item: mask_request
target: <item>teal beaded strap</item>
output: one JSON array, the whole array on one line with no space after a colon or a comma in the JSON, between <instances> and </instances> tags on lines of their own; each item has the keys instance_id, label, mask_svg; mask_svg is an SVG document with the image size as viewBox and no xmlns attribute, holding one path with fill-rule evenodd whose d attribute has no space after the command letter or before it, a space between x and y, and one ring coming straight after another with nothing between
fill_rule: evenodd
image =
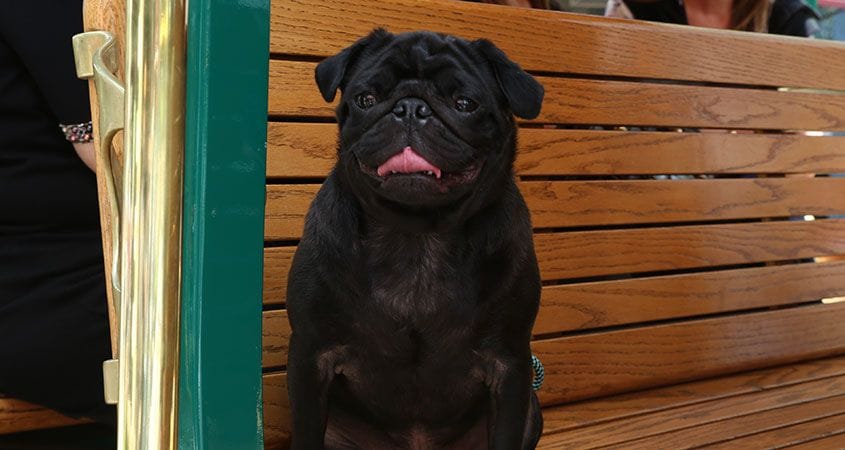
<instances>
[{"instance_id":1,"label":"teal beaded strap","mask_svg":"<svg viewBox=\"0 0 845 450\"><path fill-rule=\"evenodd\" d=\"M544 380L545 373L543 364L541 362L537 357L532 354L531 359L532 366L534 374L532 385L533 391L538 391L542 387Z\"/></svg>"}]
</instances>

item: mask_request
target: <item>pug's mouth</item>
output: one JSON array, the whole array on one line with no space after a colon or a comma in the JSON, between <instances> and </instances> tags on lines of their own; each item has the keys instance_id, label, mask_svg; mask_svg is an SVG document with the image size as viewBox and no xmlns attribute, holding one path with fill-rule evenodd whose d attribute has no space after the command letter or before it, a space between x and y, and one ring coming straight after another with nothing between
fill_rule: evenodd
<instances>
[{"instance_id":1,"label":"pug's mouth","mask_svg":"<svg viewBox=\"0 0 845 450\"><path fill-rule=\"evenodd\" d=\"M451 186L469 183L476 179L480 170L480 163L476 162L459 171L444 171L430 162L414 151L412 147L408 146L378 166L367 166L359 160L359 168L365 173L382 182L394 179L416 178L433 182L443 187Z\"/></svg>"}]
</instances>

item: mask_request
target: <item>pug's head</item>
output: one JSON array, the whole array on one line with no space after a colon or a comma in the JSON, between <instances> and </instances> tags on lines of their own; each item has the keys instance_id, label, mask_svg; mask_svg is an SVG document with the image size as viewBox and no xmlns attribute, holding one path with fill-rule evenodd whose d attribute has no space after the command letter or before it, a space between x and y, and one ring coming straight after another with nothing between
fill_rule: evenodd
<instances>
[{"instance_id":1,"label":"pug's head","mask_svg":"<svg viewBox=\"0 0 845 450\"><path fill-rule=\"evenodd\" d=\"M388 214L392 216L439 215L491 202L510 179L515 151L516 129L513 116L531 120L539 114L544 92L541 85L488 40L469 41L451 36L425 32L414 32L395 35L382 30L376 31L319 64L316 69L316 82L326 102L333 101L339 88L342 94L336 113L340 128L338 172L371 214Z\"/></svg>"}]
</instances>

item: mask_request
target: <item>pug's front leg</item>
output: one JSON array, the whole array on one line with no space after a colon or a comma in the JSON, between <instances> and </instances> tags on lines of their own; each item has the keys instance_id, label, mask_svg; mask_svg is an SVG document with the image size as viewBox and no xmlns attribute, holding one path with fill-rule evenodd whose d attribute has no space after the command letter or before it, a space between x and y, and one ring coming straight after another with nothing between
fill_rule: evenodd
<instances>
[{"instance_id":1,"label":"pug's front leg","mask_svg":"<svg viewBox=\"0 0 845 450\"><path fill-rule=\"evenodd\" d=\"M522 449L529 407L531 392L531 380L530 357L505 361L499 360L493 362L490 374L491 409L490 414L489 449L494 450L513 450Z\"/></svg>"},{"instance_id":2,"label":"pug's front leg","mask_svg":"<svg viewBox=\"0 0 845 450\"><path fill-rule=\"evenodd\" d=\"M308 339L294 332L290 337L287 381L292 417L292 433L291 450L323 450L328 413L328 389L334 377L337 359L334 352L321 352L312 345Z\"/></svg>"}]
</instances>

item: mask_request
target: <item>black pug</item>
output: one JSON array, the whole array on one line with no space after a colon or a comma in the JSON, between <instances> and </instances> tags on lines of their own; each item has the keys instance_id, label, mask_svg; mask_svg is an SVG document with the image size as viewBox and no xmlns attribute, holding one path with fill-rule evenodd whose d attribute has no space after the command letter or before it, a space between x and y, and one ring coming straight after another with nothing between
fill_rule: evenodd
<instances>
[{"instance_id":1,"label":"black pug","mask_svg":"<svg viewBox=\"0 0 845 450\"><path fill-rule=\"evenodd\" d=\"M512 176L516 139L515 115L524 119L538 116L544 93L543 87L488 40L467 41L456 37L426 32L394 34L378 30L316 66L316 80L325 101L332 101L339 87L343 94L336 111L340 130L338 162L311 205L290 273L287 300L292 333L288 361L288 389L293 415L292 442L293 449L534 449L543 427L540 407L532 388L530 336L539 305L540 283L528 210Z\"/></svg>"}]
</instances>

